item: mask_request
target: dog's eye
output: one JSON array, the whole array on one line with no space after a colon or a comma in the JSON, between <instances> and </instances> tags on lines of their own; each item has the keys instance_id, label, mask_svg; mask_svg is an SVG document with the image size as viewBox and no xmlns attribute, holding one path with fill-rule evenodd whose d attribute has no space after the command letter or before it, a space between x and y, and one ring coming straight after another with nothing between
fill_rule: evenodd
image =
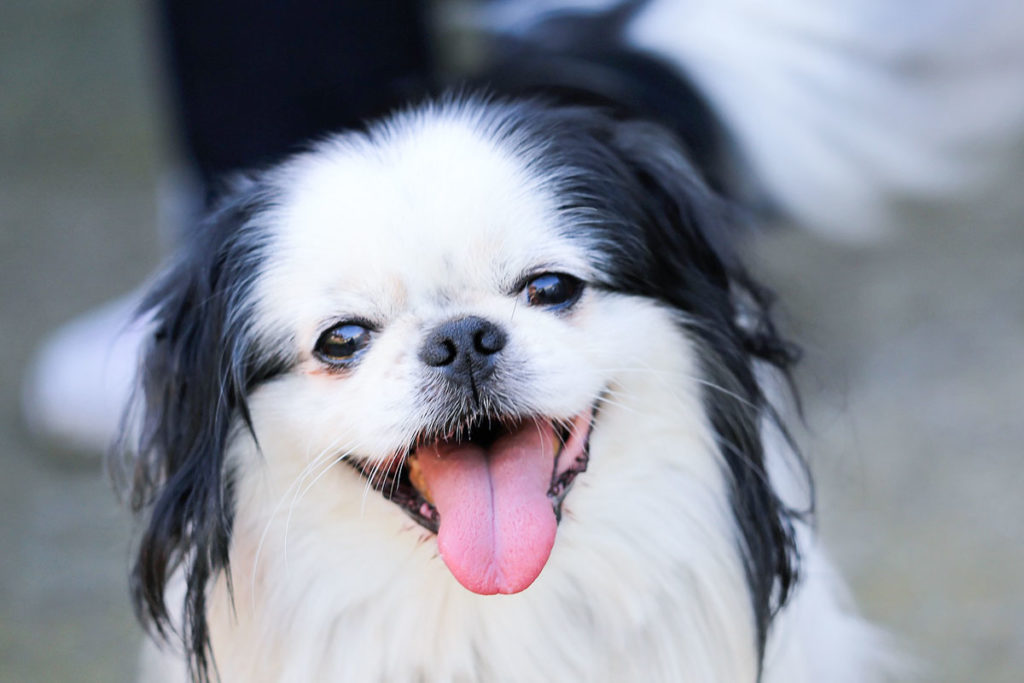
<instances>
[{"instance_id":1,"label":"dog's eye","mask_svg":"<svg viewBox=\"0 0 1024 683\"><path fill-rule=\"evenodd\" d=\"M326 362L333 364L346 364L354 360L357 355L369 344L371 332L368 328L360 324L351 322L345 322L325 331L317 341L314 350L315 354Z\"/></svg>"},{"instance_id":2,"label":"dog's eye","mask_svg":"<svg viewBox=\"0 0 1024 683\"><path fill-rule=\"evenodd\" d=\"M567 274L559 273L544 273L533 278L528 282L523 292L528 304L532 306L545 306L555 308L566 308L574 304L579 297L583 289L583 283L579 279Z\"/></svg>"}]
</instances>

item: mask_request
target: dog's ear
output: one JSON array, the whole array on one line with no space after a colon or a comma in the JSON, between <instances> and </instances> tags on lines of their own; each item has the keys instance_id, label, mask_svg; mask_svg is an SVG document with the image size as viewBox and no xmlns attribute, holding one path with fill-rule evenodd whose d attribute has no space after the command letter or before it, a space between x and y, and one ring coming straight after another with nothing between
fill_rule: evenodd
<instances>
[{"instance_id":1,"label":"dog's ear","mask_svg":"<svg viewBox=\"0 0 1024 683\"><path fill-rule=\"evenodd\" d=\"M145 298L141 314L150 320L152 335L143 353L135 399L126 414L122 447L127 481L123 482L134 511L148 515L132 574L133 596L138 617L163 638L180 629L194 678L207 680L209 647L205 600L208 583L227 566L233 514L232 475L224 456L233 429L250 427L246 396L252 385L279 370L277 362L260 354L250 327L251 286L260 265L264 241L254 219L260 212L260 195L252 183L241 185L189 235L188 243ZM180 566L186 586L185 604L181 613L164 602L167 582Z\"/></svg>"},{"instance_id":2,"label":"dog's ear","mask_svg":"<svg viewBox=\"0 0 1024 683\"><path fill-rule=\"evenodd\" d=\"M674 134L657 123L627 120L613 124L612 143L628 161L635 177L654 207L642 223L655 278L664 276L657 290L677 298L671 303L685 310L699 310L701 302L710 302L703 314L719 317L716 328L733 332L746 352L784 370L799 358L798 348L783 339L773 323L771 309L774 299L771 292L751 278L736 255L734 246L745 234L756 228L753 218L738 205L711 191L703 180L704 169L695 168Z\"/></svg>"},{"instance_id":3,"label":"dog's ear","mask_svg":"<svg viewBox=\"0 0 1024 683\"><path fill-rule=\"evenodd\" d=\"M636 275L638 288L649 296L660 298L680 311L689 334L701 346L706 386L705 401L732 484L732 502L754 600L754 612L762 649L771 617L785 601L796 580L799 562L793 522L800 514L786 505L773 488L765 460L762 429L766 421L773 421L785 436L786 431L763 391L756 366L760 362L775 367L784 377L797 356L796 349L779 335L770 315L771 295L748 275L731 248L738 236L741 213L709 190L672 134L655 124L621 120L612 126L611 142L625 160L645 197L643 215L637 222L648 260ZM804 462L793 448L797 470L806 474Z\"/></svg>"}]
</instances>

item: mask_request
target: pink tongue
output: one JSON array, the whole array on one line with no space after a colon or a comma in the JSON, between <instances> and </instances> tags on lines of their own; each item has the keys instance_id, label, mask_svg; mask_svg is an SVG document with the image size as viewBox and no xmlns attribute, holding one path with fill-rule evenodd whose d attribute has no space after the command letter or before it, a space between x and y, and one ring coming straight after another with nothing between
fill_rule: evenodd
<instances>
[{"instance_id":1,"label":"pink tongue","mask_svg":"<svg viewBox=\"0 0 1024 683\"><path fill-rule=\"evenodd\" d=\"M536 579L547 561L553 546L557 523L551 503L547 497L552 475L556 438L550 423L528 421L518 430L502 437L487 451L474 444L436 444L421 448L417 453L420 469L440 516L438 543L441 557L457 580L468 589L480 594L515 593L524 590Z\"/></svg>"}]
</instances>

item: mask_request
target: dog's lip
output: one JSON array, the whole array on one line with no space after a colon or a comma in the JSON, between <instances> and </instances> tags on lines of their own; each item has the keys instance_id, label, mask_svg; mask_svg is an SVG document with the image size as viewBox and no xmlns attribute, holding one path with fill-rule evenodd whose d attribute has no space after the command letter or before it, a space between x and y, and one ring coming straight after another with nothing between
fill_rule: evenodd
<instances>
[{"instance_id":1,"label":"dog's lip","mask_svg":"<svg viewBox=\"0 0 1024 683\"><path fill-rule=\"evenodd\" d=\"M413 473L417 447L441 441L460 442L462 429L455 429L436 437L420 436L410 446L383 462L357 458L345 460L352 466L386 499L394 503L422 527L436 535L440 524L440 516L430 499L422 481L414 481ZM567 420L547 417L493 416L484 419L490 424L488 431L498 433L534 419L549 422L557 435L559 444L552 465L551 483L547 493L557 520L561 521L562 505L576 478L587 469L591 436L597 408L595 404ZM565 459L568 443L573 443L575 452L571 462Z\"/></svg>"}]
</instances>

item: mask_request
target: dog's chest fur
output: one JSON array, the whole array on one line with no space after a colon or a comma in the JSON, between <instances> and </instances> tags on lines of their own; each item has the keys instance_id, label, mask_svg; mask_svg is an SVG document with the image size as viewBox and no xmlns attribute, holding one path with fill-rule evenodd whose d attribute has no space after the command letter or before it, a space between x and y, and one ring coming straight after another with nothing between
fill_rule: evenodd
<instances>
[{"instance_id":1,"label":"dog's chest fur","mask_svg":"<svg viewBox=\"0 0 1024 683\"><path fill-rule=\"evenodd\" d=\"M346 468L336 468L301 496L289 492L284 505L274 484L292 481L295 473L277 466L241 479L233 559L236 618L219 586L213 615L213 645L225 680L552 681L582 680L751 681L756 677L755 634L737 542L728 532L730 515L717 462L709 449L697 392L687 399L657 391L658 382L642 381L645 390L602 412L591 465L566 506L555 549L544 572L529 590L510 596L478 596L459 586L437 556L436 542L373 491L363 497L364 482ZM668 418L657 406L691 400L691 409ZM276 444L272 435L260 439L269 465L286 459L273 457Z\"/></svg>"},{"instance_id":2,"label":"dog's chest fur","mask_svg":"<svg viewBox=\"0 0 1024 683\"><path fill-rule=\"evenodd\" d=\"M511 596L478 596L460 587L437 557L436 542L373 491L362 495L366 483L347 468L335 468L307 491L282 490L302 470L297 458L272 458L275 449L295 446L261 435L262 455L239 443L235 458L262 460L267 468L251 467L238 483L239 504L233 553L233 602L222 579L212 590L211 629L218 670L224 681L346 680L355 681L738 681L757 681L756 639L737 542L726 530L732 526L721 474L695 390L686 420L659 410L666 401L678 406L684 393L656 389L664 383L638 379L639 391L603 412L590 469L575 489L559 530L558 543L544 572L529 590ZM835 602L832 574L815 548L806 548L807 576L803 587L773 624L762 682L863 681L875 637L861 621L844 613ZM179 655L152 668L165 673L182 668Z\"/></svg>"}]
</instances>

